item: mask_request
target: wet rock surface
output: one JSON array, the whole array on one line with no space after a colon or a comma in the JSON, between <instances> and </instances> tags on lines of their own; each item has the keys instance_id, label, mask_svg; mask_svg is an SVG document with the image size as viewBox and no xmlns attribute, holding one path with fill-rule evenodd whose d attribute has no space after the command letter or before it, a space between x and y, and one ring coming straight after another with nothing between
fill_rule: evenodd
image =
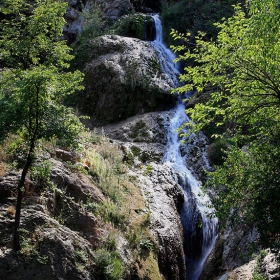
<instances>
[{"instance_id":1,"label":"wet rock surface","mask_svg":"<svg viewBox=\"0 0 280 280\"><path fill-rule=\"evenodd\" d=\"M161 266L161 273L168 279L185 279L185 266L184 253L192 251L189 257L195 258L201 254L197 247L201 248L201 229L198 228L196 236L189 235L184 238L195 238L196 242L187 242L190 240L185 240L185 244L194 244L197 248L190 248L183 248L184 244L183 230L179 213L184 202L184 194L182 188L179 184L182 179L180 174L176 173L169 164L166 164L164 159L168 143L167 134L170 125L170 121L174 114L173 110L168 111L149 113L138 115L121 122L104 126L98 129L98 131L117 141L122 148L125 154L124 159L128 161L131 166L131 172L137 179L138 183L149 203L149 208L151 212L152 222L151 228L155 238L159 244L159 255ZM205 137L201 137L192 143L186 151L182 145L181 153L185 156L186 166L191 167L198 179L202 176L202 166L205 160L203 157L206 141ZM164 267L164 263L171 267L170 272ZM199 218L193 218L197 221L194 227L199 225ZM197 165L193 164L195 161ZM188 204L190 207L190 200Z\"/></svg>"}]
</instances>

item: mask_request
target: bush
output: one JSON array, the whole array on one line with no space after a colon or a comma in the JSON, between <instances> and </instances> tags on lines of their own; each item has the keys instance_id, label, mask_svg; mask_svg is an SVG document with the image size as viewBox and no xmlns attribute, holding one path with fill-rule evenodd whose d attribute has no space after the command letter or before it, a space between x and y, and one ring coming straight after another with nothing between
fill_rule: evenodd
<instances>
[{"instance_id":1,"label":"bush","mask_svg":"<svg viewBox=\"0 0 280 280\"><path fill-rule=\"evenodd\" d=\"M190 32L193 39L197 34L198 31L203 31L210 37L215 37L217 34L217 30L213 23L220 21L224 17L228 17L233 14L233 10L232 5L240 1L236 0L221 1L198 0L185 0L181 1L172 1L169 5L167 4L163 5L162 20L164 31L165 42L171 43L172 39L170 36L170 32L172 28L182 33L186 33Z\"/></svg>"},{"instance_id":2,"label":"bush","mask_svg":"<svg viewBox=\"0 0 280 280\"><path fill-rule=\"evenodd\" d=\"M73 61L73 65L81 70L82 70L86 63L90 61L90 56L91 40L97 37L103 33L102 29L104 24L102 18L101 12L97 5L93 5L90 9L84 9L82 13L83 22L82 23L82 28L76 42L73 43L73 48L75 51L75 58Z\"/></svg>"},{"instance_id":3,"label":"bush","mask_svg":"<svg viewBox=\"0 0 280 280\"><path fill-rule=\"evenodd\" d=\"M154 22L152 18L149 16L144 15L140 14L130 14L132 15L127 15L122 17L113 25L111 29L113 30L115 34L128 37L137 38L143 40L147 40L147 29L151 29L149 27L153 26Z\"/></svg>"},{"instance_id":4,"label":"bush","mask_svg":"<svg viewBox=\"0 0 280 280\"><path fill-rule=\"evenodd\" d=\"M115 253L110 252L103 248L104 249L99 249L96 251L95 260L95 275L96 279L113 280L119 280L123 278L124 270L122 263L118 255Z\"/></svg>"},{"instance_id":5,"label":"bush","mask_svg":"<svg viewBox=\"0 0 280 280\"><path fill-rule=\"evenodd\" d=\"M229 145L226 141L225 139L217 139L215 142L209 145L207 153L208 153L208 157L211 163L215 165L222 165L224 161L224 158L226 155L224 151L228 146Z\"/></svg>"}]
</instances>

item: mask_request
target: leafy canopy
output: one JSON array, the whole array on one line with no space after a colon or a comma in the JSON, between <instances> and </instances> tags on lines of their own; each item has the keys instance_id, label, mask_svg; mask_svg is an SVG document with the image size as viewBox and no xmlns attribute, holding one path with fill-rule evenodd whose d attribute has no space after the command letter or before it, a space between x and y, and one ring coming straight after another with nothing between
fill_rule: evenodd
<instances>
[{"instance_id":1,"label":"leafy canopy","mask_svg":"<svg viewBox=\"0 0 280 280\"><path fill-rule=\"evenodd\" d=\"M195 66L185 68L185 73L179 78L186 84L175 90L182 93L192 90L203 92L206 86L212 85L213 91L210 98L205 104L199 103L186 111L193 121L187 124L191 132L197 132L211 126L222 128L219 133L213 133L212 137L220 137L226 139L229 143L224 164L216 168L216 171L212 173L210 183L220 190L217 206L218 213L225 222L230 210L233 206L237 213L232 218L242 218L249 222L254 222L259 228L262 240L267 245L280 247L280 224L279 220L280 212L280 161L279 137L280 115L280 7L278 0L253 0L248 2L248 16L243 12L240 6L236 6L234 16L215 25L220 29L216 42L207 40L205 33L200 32L196 38L196 43L192 51L185 49L183 54L177 60L190 60ZM189 34L180 34L173 30L172 35L174 39L181 39L189 41ZM182 51L184 46L172 47L177 52ZM226 191L221 190L222 185L226 185Z\"/></svg>"},{"instance_id":2,"label":"leafy canopy","mask_svg":"<svg viewBox=\"0 0 280 280\"><path fill-rule=\"evenodd\" d=\"M21 202L23 195L23 188L26 176L32 165L35 154L35 149L39 139L62 138L70 145L77 145L78 136L83 128L78 118L67 108L62 103L63 99L77 89L81 89L80 84L83 76L79 71L67 72L69 61L73 58L70 52L71 50L62 39L62 31L65 24L63 16L67 5L64 1L44 0L35 0L29 2L25 0L2 0L0 8L1 19L0 24L0 63L2 67L0 71L0 141L8 137L9 133L14 133L21 136L24 159L24 165L17 188L17 199L13 243L15 252L20 250L19 228L20 222Z\"/></svg>"},{"instance_id":3,"label":"leafy canopy","mask_svg":"<svg viewBox=\"0 0 280 280\"><path fill-rule=\"evenodd\" d=\"M62 30L65 23L63 17L67 4L60 1L36 0L32 5L22 0L13 1L4 0L0 12L4 18L0 23L0 61L4 67L0 73L0 119L1 139L3 139L11 132L21 134L25 140L30 141L32 137L36 140L41 138L64 137L69 140L68 142L74 144L81 126L79 120L73 115L71 111L63 106L62 102L65 97L74 91L81 88L79 85L83 77L79 70L72 73L66 71L69 66L69 61L74 57L70 54L71 50L62 39Z\"/></svg>"}]
</instances>

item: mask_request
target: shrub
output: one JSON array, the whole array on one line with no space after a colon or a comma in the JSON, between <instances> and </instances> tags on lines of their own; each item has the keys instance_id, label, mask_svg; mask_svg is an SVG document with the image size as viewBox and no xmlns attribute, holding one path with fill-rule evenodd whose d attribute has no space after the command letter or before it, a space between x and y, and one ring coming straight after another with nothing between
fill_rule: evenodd
<instances>
[{"instance_id":1,"label":"shrub","mask_svg":"<svg viewBox=\"0 0 280 280\"><path fill-rule=\"evenodd\" d=\"M124 269L121 260L117 254L115 253L110 252L103 248L97 250L95 256L95 275L96 279L113 280L121 280L124 273Z\"/></svg>"},{"instance_id":2,"label":"shrub","mask_svg":"<svg viewBox=\"0 0 280 280\"><path fill-rule=\"evenodd\" d=\"M132 14L121 17L111 28L113 30L115 34L128 37L137 38L142 40L146 40L147 36L146 31L148 27L149 26L153 24L153 20L150 16L146 16L141 14Z\"/></svg>"}]
</instances>

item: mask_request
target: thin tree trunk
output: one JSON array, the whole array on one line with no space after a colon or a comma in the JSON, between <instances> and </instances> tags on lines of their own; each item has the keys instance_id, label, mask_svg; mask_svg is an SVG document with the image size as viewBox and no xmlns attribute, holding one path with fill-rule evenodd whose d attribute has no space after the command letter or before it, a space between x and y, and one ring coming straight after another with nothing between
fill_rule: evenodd
<instances>
[{"instance_id":1,"label":"thin tree trunk","mask_svg":"<svg viewBox=\"0 0 280 280\"><path fill-rule=\"evenodd\" d=\"M14 251L19 251L21 248L19 238L19 232L20 218L22 201L24 182L25 184L25 179L28 171L32 163L32 156L34 148L34 144L32 144L27 158L26 163L22 172L20 181L19 182L17 188L17 200L15 217L14 232L13 239L13 243Z\"/></svg>"},{"instance_id":2,"label":"thin tree trunk","mask_svg":"<svg viewBox=\"0 0 280 280\"><path fill-rule=\"evenodd\" d=\"M16 208L15 221L14 228L13 243L14 251L18 251L21 249L19 237L19 231L20 219L22 202L23 190L24 185L26 176L32 164L33 159L36 140L39 127L39 88L40 87L36 86L36 93L35 114L35 126L31 138L29 138L29 150L25 165L22 172L21 177L21 178L17 187L17 192L18 192ZM29 128L30 126L30 131L32 131L32 114L30 114L30 120L31 122ZM30 107L31 111L33 110L33 107Z\"/></svg>"}]
</instances>

